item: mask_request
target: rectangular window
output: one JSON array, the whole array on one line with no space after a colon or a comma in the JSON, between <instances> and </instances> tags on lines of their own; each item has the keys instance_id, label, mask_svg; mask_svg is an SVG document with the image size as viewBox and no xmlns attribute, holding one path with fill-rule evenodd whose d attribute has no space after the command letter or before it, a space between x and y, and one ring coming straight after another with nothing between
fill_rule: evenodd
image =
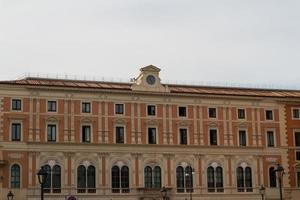
<instances>
[{"instance_id":1,"label":"rectangular window","mask_svg":"<svg viewBox=\"0 0 300 200\"><path fill-rule=\"evenodd\" d=\"M12 110L21 110L21 107L22 103L20 99L12 99Z\"/></svg>"},{"instance_id":2,"label":"rectangular window","mask_svg":"<svg viewBox=\"0 0 300 200\"><path fill-rule=\"evenodd\" d=\"M185 107L180 106L179 108L178 106L178 113L179 117L186 117L187 115L187 110L186 112L187 108Z\"/></svg>"},{"instance_id":3,"label":"rectangular window","mask_svg":"<svg viewBox=\"0 0 300 200\"><path fill-rule=\"evenodd\" d=\"M124 143L124 127L116 127L116 143Z\"/></svg>"},{"instance_id":4,"label":"rectangular window","mask_svg":"<svg viewBox=\"0 0 300 200\"><path fill-rule=\"evenodd\" d=\"M245 109L238 109L238 119L245 119Z\"/></svg>"},{"instance_id":5,"label":"rectangular window","mask_svg":"<svg viewBox=\"0 0 300 200\"><path fill-rule=\"evenodd\" d=\"M56 101L48 101L47 106L48 113L49 112L56 112Z\"/></svg>"},{"instance_id":6,"label":"rectangular window","mask_svg":"<svg viewBox=\"0 0 300 200\"><path fill-rule=\"evenodd\" d=\"M12 141L21 141L21 123L12 123L11 132L11 137Z\"/></svg>"},{"instance_id":7,"label":"rectangular window","mask_svg":"<svg viewBox=\"0 0 300 200\"><path fill-rule=\"evenodd\" d=\"M55 142L56 140L56 125L54 124L48 124L47 129L47 141L50 142Z\"/></svg>"},{"instance_id":8,"label":"rectangular window","mask_svg":"<svg viewBox=\"0 0 300 200\"><path fill-rule=\"evenodd\" d=\"M210 129L209 133L210 131L210 145L217 145L217 130L215 129Z\"/></svg>"},{"instance_id":9,"label":"rectangular window","mask_svg":"<svg viewBox=\"0 0 300 200\"><path fill-rule=\"evenodd\" d=\"M275 145L274 140L274 132L272 131L267 131L267 143L268 147L274 147L274 143Z\"/></svg>"},{"instance_id":10,"label":"rectangular window","mask_svg":"<svg viewBox=\"0 0 300 200\"><path fill-rule=\"evenodd\" d=\"M294 133L295 135L295 146L300 146L300 132L296 132Z\"/></svg>"},{"instance_id":11,"label":"rectangular window","mask_svg":"<svg viewBox=\"0 0 300 200\"><path fill-rule=\"evenodd\" d=\"M148 144L156 144L156 128L148 128Z\"/></svg>"},{"instance_id":12,"label":"rectangular window","mask_svg":"<svg viewBox=\"0 0 300 200\"><path fill-rule=\"evenodd\" d=\"M91 107L90 102L82 102L82 113L90 113L91 111Z\"/></svg>"},{"instance_id":13,"label":"rectangular window","mask_svg":"<svg viewBox=\"0 0 300 200\"><path fill-rule=\"evenodd\" d=\"M300 171L297 171L297 186L300 187Z\"/></svg>"},{"instance_id":14,"label":"rectangular window","mask_svg":"<svg viewBox=\"0 0 300 200\"><path fill-rule=\"evenodd\" d=\"M265 112L266 116L266 120L273 120L273 111L271 110L266 110Z\"/></svg>"},{"instance_id":15,"label":"rectangular window","mask_svg":"<svg viewBox=\"0 0 300 200\"><path fill-rule=\"evenodd\" d=\"M216 108L210 108L208 109L209 113L209 118L216 118Z\"/></svg>"},{"instance_id":16,"label":"rectangular window","mask_svg":"<svg viewBox=\"0 0 300 200\"><path fill-rule=\"evenodd\" d=\"M246 146L246 131L244 130L240 130L239 133L239 146Z\"/></svg>"},{"instance_id":17,"label":"rectangular window","mask_svg":"<svg viewBox=\"0 0 300 200\"><path fill-rule=\"evenodd\" d=\"M87 142L88 144L91 140L91 127L89 125L86 125L82 126L82 142Z\"/></svg>"},{"instance_id":18,"label":"rectangular window","mask_svg":"<svg viewBox=\"0 0 300 200\"><path fill-rule=\"evenodd\" d=\"M147 114L151 116L155 116L156 114L156 109L155 105L148 105L147 108Z\"/></svg>"},{"instance_id":19,"label":"rectangular window","mask_svg":"<svg viewBox=\"0 0 300 200\"><path fill-rule=\"evenodd\" d=\"M299 161L300 161L300 151L297 151L296 154L296 160Z\"/></svg>"},{"instance_id":20,"label":"rectangular window","mask_svg":"<svg viewBox=\"0 0 300 200\"><path fill-rule=\"evenodd\" d=\"M124 104L115 104L115 114L124 114Z\"/></svg>"},{"instance_id":21,"label":"rectangular window","mask_svg":"<svg viewBox=\"0 0 300 200\"><path fill-rule=\"evenodd\" d=\"M300 115L299 108L294 108L292 111L293 118L295 119L299 119L300 117Z\"/></svg>"},{"instance_id":22,"label":"rectangular window","mask_svg":"<svg viewBox=\"0 0 300 200\"><path fill-rule=\"evenodd\" d=\"M180 130L179 128L180 136L180 144L187 144L187 129L183 128L181 128Z\"/></svg>"}]
</instances>

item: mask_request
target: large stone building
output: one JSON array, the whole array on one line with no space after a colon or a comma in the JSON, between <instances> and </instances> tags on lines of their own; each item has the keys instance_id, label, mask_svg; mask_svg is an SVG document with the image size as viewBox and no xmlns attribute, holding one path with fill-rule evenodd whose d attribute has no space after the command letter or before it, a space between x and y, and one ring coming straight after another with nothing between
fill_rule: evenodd
<instances>
[{"instance_id":1,"label":"large stone building","mask_svg":"<svg viewBox=\"0 0 300 200\"><path fill-rule=\"evenodd\" d=\"M130 83L120 83L39 78L29 77L18 80L0 82L0 189L1 199L6 199L6 195L11 189L15 199L25 199L36 200L40 198L40 185L36 174L42 166L49 172L45 185L45 198L61 200L73 196L79 199L162 199L161 188L165 187L168 198L176 200L191 199L260 199L259 188L262 184L266 188L265 199L279 199L279 184L275 171L279 162L285 170L283 177L283 194L286 199L300 199L300 173L300 91L217 87L162 84L159 77L160 69L153 66L148 66L141 69L140 75Z\"/></svg>"}]
</instances>

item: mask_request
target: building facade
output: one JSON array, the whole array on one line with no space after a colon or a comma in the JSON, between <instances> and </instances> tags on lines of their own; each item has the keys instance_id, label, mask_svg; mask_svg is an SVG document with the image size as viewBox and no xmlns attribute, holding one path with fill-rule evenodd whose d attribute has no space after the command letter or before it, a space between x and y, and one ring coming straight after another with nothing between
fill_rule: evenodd
<instances>
[{"instance_id":1,"label":"building facade","mask_svg":"<svg viewBox=\"0 0 300 200\"><path fill-rule=\"evenodd\" d=\"M40 185L36 174L42 166L48 173L45 185L45 198L63 200L72 197L79 199L162 199L161 189L166 188L166 197L170 199L260 199L259 189L262 184L266 188L265 195L266 199L279 199L279 184L275 170L279 162L285 170L283 177L283 194L285 199L297 199L300 195L300 118L299 114L300 104L300 91L191 86L162 84L159 77L160 69L151 65L141 69L139 76L130 83L121 83L52 79L28 77L17 81L0 81L0 189L1 199L6 199L7 192L12 191L15 199L36 200L40 198Z\"/></svg>"}]
</instances>

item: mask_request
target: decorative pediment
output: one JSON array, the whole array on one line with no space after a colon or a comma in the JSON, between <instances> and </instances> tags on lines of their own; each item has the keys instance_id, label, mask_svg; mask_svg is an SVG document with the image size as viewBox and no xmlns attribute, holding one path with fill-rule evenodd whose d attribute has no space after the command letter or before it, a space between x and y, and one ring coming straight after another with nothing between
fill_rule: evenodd
<instances>
[{"instance_id":1,"label":"decorative pediment","mask_svg":"<svg viewBox=\"0 0 300 200\"><path fill-rule=\"evenodd\" d=\"M208 126L211 127L218 127L218 123L216 122L209 122Z\"/></svg>"},{"instance_id":2,"label":"decorative pediment","mask_svg":"<svg viewBox=\"0 0 300 200\"><path fill-rule=\"evenodd\" d=\"M159 121L154 119L149 119L145 121L145 124L150 125L159 125Z\"/></svg>"},{"instance_id":3,"label":"decorative pediment","mask_svg":"<svg viewBox=\"0 0 300 200\"><path fill-rule=\"evenodd\" d=\"M238 127L243 128L247 128L248 126L249 125L245 122L239 122L238 125Z\"/></svg>"},{"instance_id":4,"label":"decorative pediment","mask_svg":"<svg viewBox=\"0 0 300 200\"><path fill-rule=\"evenodd\" d=\"M159 92L169 92L169 88L165 86L162 85L161 82L159 75L160 69L152 65L150 65L140 69L140 73L138 77L136 78L131 79L133 83L131 87L132 90L136 91L140 91Z\"/></svg>"},{"instance_id":5,"label":"decorative pediment","mask_svg":"<svg viewBox=\"0 0 300 200\"><path fill-rule=\"evenodd\" d=\"M46 120L46 121L51 122L58 122L59 120L59 119L53 116L49 116L51 117L47 117Z\"/></svg>"},{"instance_id":6,"label":"decorative pediment","mask_svg":"<svg viewBox=\"0 0 300 200\"><path fill-rule=\"evenodd\" d=\"M127 122L127 120L122 118L117 118L113 120L113 123L116 124L126 124Z\"/></svg>"},{"instance_id":7,"label":"decorative pediment","mask_svg":"<svg viewBox=\"0 0 300 200\"><path fill-rule=\"evenodd\" d=\"M182 121L178 121L176 124L179 126L189 126L192 124L190 122L185 120L180 120Z\"/></svg>"},{"instance_id":8,"label":"decorative pediment","mask_svg":"<svg viewBox=\"0 0 300 200\"><path fill-rule=\"evenodd\" d=\"M91 118L85 117L80 120L82 124L83 123L92 123L93 121Z\"/></svg>"}]
</instances>

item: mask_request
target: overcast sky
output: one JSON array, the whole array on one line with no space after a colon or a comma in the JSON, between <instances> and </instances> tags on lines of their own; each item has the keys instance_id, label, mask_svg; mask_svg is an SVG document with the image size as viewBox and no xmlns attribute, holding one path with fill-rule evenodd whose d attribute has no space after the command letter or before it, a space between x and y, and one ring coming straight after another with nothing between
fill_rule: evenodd
<instances>
[{"instance_id":1,"label":"overcast sky","mask_svg":"<svg viewBox=\"0 0 300 200\"><path fill-rule=\"evenodd\" d=\"M129 79L138 75L140 67L152 64L162 69L161 74L162 81L196 82L234 84L266 85L280 87L300 88L300 0L294 0L25 0L0 0L0 79L14 79L25 73L35 73L67 75L77 75L77 77L100 77Z\"/></svg>"}]
</instances>

